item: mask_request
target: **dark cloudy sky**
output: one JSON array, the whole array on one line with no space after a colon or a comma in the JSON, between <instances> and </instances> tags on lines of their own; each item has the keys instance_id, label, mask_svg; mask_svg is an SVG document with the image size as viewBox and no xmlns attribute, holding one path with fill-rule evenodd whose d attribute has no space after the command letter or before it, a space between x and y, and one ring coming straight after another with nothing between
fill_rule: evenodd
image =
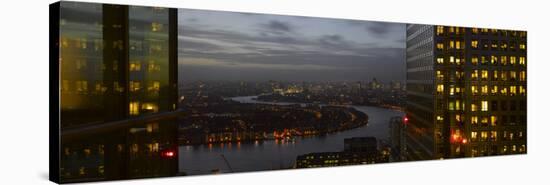
<instances>
[{"instance_id":1,"label":"dark cloudy sky","mask_svg":"<svg viewBox=\"0 0 550 185\"><path fill-rule=\"evenodd\" d=\"M178 18L179 26L179 70L180 81L213 80L264 81L271 80L294 81L369 81L374 77L383 81L398 80L403 81L405 77L404 49L405 45L405 24L364 21L288 16L242 13L215 11L180 9Z\"/></svg>"}]
</instances>

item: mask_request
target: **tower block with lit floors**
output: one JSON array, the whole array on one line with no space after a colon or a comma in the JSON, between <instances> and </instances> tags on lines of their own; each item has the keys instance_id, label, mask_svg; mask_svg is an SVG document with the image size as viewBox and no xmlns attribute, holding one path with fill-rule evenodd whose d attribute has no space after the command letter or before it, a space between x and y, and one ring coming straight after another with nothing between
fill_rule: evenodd
<instances>
[{"instance_id":1,"label":"tower block with lit floors","mask_svg":"<svg viewBox=\"0 0 550 185\"><path fill-rule=\"evenodd\" d=\"M52 18L52 25L59 28L59 33L53 35L52 40L58 41L54 54L59 54L59 99L59 114L60 141L59 156L59 176L51 177L54 182L68 182L94 181L167 176L172 176L178 173L177 154L177 126L175 118L177 102L177 10L166 8L71 2L59 2L51 5L51 11L57 13L57 17Z\"/></svg>"},{"instance_id":2,"label":"tower block with lit floors","mask_svg":"<svg viewBox=\"0 0 550 185\"><path fill-rule=\"evenodd\" d=\"M526 64L526 32L507 30L409 24L406 29L407 102L406 109L408 121L406 138L407 144L407 160L419 160L526 153L526 92Z\"/></svg>"}]
</instances>

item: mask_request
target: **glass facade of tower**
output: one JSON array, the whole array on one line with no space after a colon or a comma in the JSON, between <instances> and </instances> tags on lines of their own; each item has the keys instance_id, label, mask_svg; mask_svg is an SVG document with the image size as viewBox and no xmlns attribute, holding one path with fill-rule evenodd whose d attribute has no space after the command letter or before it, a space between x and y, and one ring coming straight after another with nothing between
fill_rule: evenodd
<instances>
[{"instance_id":1,"label":"glass facade of tower","mask_svg":"<svg viewBox=\"0 0 550 185\"><path fill-rule=\"evenodd\" d=\"M519 31L477 28L470 28L446 26L407 25L407 83L408 91L407 115L411 119L408 134L408 155L410 160L444 158L469 157L508 154L526 153L526 90L526 31Z\"/></svg>"},{"instance_id":2,"label":"glass facade of tower","mask_svg":"<svg viewBox=\"0 0 550 185\"><path fill-rule=\"evenodd\" d=\"M175 175L177 171L177 158L163 156L163 152L170 151L172 156L176 153L177 139L177 126L174 118L166 118L144 119L176 110L177 98L177 43L169 40L175 40L177 36L177 9L73 2L59 2L59 50L60 124L61 130L60 157L60 181L66 182L121 179ZM66 138L63 133L78 133Z\"/></svg>"}]
</instances>

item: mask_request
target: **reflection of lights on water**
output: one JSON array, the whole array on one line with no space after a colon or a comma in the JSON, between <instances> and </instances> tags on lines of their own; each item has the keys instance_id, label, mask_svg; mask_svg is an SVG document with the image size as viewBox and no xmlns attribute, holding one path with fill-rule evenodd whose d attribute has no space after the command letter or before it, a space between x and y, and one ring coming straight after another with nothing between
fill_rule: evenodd
<instances>
[{"instance_id":1,"label":"reflection of lights on water","mask_svg":"<svg viewBox=\"0 0 550 185\"><path fill-rule=\"evenodd\" d=\"M254 145L257 146L259 145L259 141L257 140L255 140Z\"/></svg>"},{"instance_id":2,"label":"reflection of lights on water","mask_svg":"<svg viewBox=\"0 0 550 185\"><path fill-rule=\"evenodd\" d=\"M237 143L237 148L240 149L241 143L239 140Z\"/></svg>"},{"instance_id":3,"label":"reflection of lights on water","mask_svg":"<svg viewBox=\"0 0 550 185\"><path fill-rule=\"evenodd\" d=\"M211 143L209 143L208 146L209 149L211 150L213 146L213 144Z\"/></svg>"}]
</instances>

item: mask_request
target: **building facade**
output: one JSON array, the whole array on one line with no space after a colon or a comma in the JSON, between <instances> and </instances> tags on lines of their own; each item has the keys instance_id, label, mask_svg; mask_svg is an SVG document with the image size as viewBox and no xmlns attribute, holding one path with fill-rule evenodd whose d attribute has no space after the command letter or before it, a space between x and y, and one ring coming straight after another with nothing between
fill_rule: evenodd
<instances>
[{"instance_id":1,"label":"building facade","mask_svg":"<svg viewBox=\"0 0 550 185\"><path fill-rule=\"evenodd\" d=\"M408 160L419 160L447 158L485 156L492 155L526 153L526 84L526 36L526 32L522 31L444 26L409 24L406 29L407 102L406 111L408 122L406 135Z\"/></svg>"},{"instance_id":2,"label":"building facade","mask_svg":"<svg viewBox=\"0 0 550 185\"><path fill-rule=\"evenodd\" d=\"M177 104L177 13L175 9L75 2L59 2L51 6L51 10L58 11L58 19L53 20L59 29L57 40L59 59L59 126L61 130L60 138L59 181L64 182L123 179L175 175L177 171L177 125L174 118L165 118L145 119L145 118L175 111Z\"/></svg>"},{"instance_id":3,"label":"building facade","mask_svg":"<svg viewBox=\"0 0 550 185\"><path fill-rule=\"evenodd\" d=\"M354 165L365 164L384 163L389 162L389 153L382 151L378 149L378 142L376 138L372 137L356 137L352 138L348 138L344 139L344 150L339 152L324 152L310 153L302 155L297 156L295 168L307 168L324 167L337 166Z\"/></svg>"},{"instance_id":4,"label":"building facade","mask_svg":"<svg viewBox=\"0 0 550 185\"><path fill-rule=\"evenodd\" d=\"M389 125L389 142L391 157L392 162L405 160L406 155L406 142L405 138L406 126L404 118L400 116L398 116L390 118Z\"/></svg>"}]
</instances>

